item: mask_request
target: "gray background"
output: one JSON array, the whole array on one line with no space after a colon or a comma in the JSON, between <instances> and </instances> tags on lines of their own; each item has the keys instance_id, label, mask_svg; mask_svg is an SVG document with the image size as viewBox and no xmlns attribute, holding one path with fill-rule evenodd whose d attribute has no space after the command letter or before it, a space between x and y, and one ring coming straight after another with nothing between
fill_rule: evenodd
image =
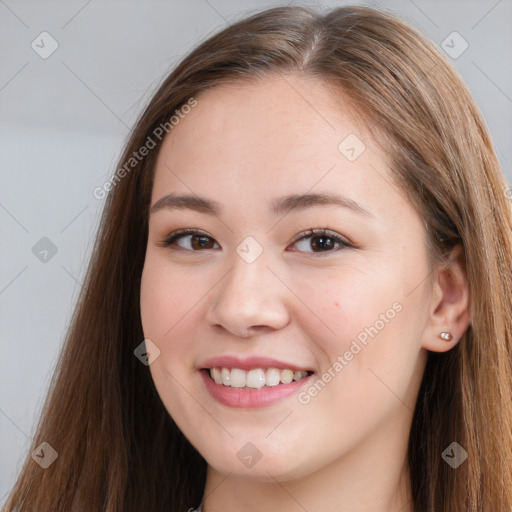
<instances>
[{"instance_id":1,"label":"gray background","mask_svg":"<svg viewBox=\"0 0 512 512\"><path fill-rule=\"evenodd\" d=\"M0 0L0 159L1 163L0 184L1 257L0 276L1 347L0 368L0 505L3 501L30 446L35 424L81 283L103 202L92 195L94 187L101 186L113 172L123 144L136 117L160 81L192 47L212 33L248 14L281 2L218 0L194 0L186 2L80 0L64 2ZM449 1L392 0L365 4L390 8L439 44L455 30L470 44L467 50L453 61L465 80L485 116L509 184L512 177L510 133L512 126L512 0ZM56 51L44 60L30 45L45 30L59 43ZM31 250L42 237L48 237L57 249L55 256L50 252L43 263ZM349 3L341 2L294 2L325 8Z\"/></svg>"}]
</instances>

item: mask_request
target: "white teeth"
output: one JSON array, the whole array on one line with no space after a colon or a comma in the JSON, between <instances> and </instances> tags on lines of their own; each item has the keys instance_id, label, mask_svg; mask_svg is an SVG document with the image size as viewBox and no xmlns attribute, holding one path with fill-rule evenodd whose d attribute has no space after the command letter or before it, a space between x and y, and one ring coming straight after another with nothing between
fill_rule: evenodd
<instances>
[{"instance_id":1,"label":"white teeth","mask_svg":"<svg viewBox=\"0 0 512 512\"><path fill-rule=\"evenodd\" d=\"M211 375L214 380L217 384L223 384L222 374L220 369L218 368L212 368L211 371Z\"/></svg>"},{"instance_id":2,"label":"white teeth","mask_svg":"<svg viewBox=\"0 0 512 512\"><path fill-rule=\"evenodd\" d=\"M264 386L266 381L265 372L261 369L252 369L247 373L246 382L246 386L252 388L260 388Z\"/></svg>"},{"instance_id":3,"label":"white teeth","mask_svg":"<svg viewBox=\"0 0 512 512\"><path fill-rule=\"evenodd\" d=\"M222 380L222 384L228 386L230 386L231 382L231 375L230 371L226 368L222 368L221 374Z\"/></svg>"},{"instance_id":4,"label":"white teeth","mask_svg":"<svg viewBox=\"0 0 512 512\"><path fill-rule=\"evenodd\" d=\"M210 368L210 377L218 384L236 388L242 388L246 387L256 389L261 388L265 386L269 387L279 385L280 383L285 384L300 380L309 374L305 371L294 371L290 369L281 370L277 368L269 368L266 370L259 368L248 371L236 368L231 369L223 367L224 368Z\"/></svg>"},{"instance_id":5,"label":"white teeth","mask_svg":"<svg viewBox=\"0 0 512 512\"><path fill-rule=\"evenodd\" d=\"M246 386L246 377L247 373L243 370L235 368L234 367L231 371L231 387L241 388ZM223 368L223 373L225 369Z\"/></svg>"},{"instance_id":6,"label":"white teeth","mask_svg":"<svg viewBox=\"0 0 512 512\"><path fill-rule=\"evenodd\" d=\"M282 371L281 372L281 382L285 384L291 383L293 379L294 375L294 372L291 370L284 370Z\"/></svg>"},{"instance_id":7,"label":"white teeth","mask_svg":"<svg viewBox=\"0 0 512 512\"><path fill-rule=\"evenodd\" d=\"M279 384L280 382L280 370L275 368L269 368L266 373L266 385L269 386L274 386Z\"/></svg>"}]
</instances>

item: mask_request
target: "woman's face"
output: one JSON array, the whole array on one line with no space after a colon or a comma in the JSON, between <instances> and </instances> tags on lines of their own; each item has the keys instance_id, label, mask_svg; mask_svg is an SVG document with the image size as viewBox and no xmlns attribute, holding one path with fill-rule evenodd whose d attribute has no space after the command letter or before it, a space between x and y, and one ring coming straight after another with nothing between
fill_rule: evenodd
<instances>
[{"instance_id":1,"label":"woman's face","mask_svg":"<svg viewBox=\"0 0 512 512\"><path fill-rule=\"evenodd\" d=\"M289 75L257 82L218 87L198 95L197 103L164 140L156 165L146 258L141 283L141 314L144 334L161 352L149 367L163 404L183 432L215 471L265 480L299 478L344 459L357 464L357 455L374 453L398 439L404 447L426 358L422 337L431 291L423 221L394 185L384 158L362 127L349 119L347 105L317 81ZM194 229L170 241L172 234L181 229ZM310 229L328 232L306 233Z\"/></svg>"}]
</instances>

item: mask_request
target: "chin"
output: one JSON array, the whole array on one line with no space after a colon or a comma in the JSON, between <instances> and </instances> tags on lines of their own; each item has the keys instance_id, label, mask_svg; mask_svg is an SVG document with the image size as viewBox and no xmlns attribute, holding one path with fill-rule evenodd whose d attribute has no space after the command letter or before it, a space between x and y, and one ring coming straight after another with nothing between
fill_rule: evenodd
<instances>
[{"instance_id":1,"label":"chin","mask_svg":"<svg viewBox=\"0 0 512 512\"><path fill-rule=\"evenodd\" d=\"M201 453L210 466L220 473L235 477L263 482L287 481L299 479L306 476L316 469L313 462L319 462L308 460L307 454L301 452L300 460L292 455L300 452L300 447L292 449L288 452L283 452L282 448L276 450L269 446L264 447L262 442L257 449L255 444L245 443L241 449L232 447L211 453ZM227 457L226 453L233 453L232 456Z\"/></svg>"}]
</instances>

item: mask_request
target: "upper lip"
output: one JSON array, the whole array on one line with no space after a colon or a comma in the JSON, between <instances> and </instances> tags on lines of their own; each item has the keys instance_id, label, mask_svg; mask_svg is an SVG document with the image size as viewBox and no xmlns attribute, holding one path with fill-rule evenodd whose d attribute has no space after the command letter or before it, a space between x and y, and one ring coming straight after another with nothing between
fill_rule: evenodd
<instances>
[{"instance_id":1,"label":"upper lip","mask_svg":"<svg viewBox=\"0 0 512 512\"><path fill-rule=\"evenodd\" d=\"M235 356L220 356L211 358L203 362L200 366L201 369L208 369L216 367L232 368L236 368L248 371L253 369L262 368L267 368L288 369L296 371L314 371L309 368L304 367L288 362L266 357L259 357L255 356L243 359Z\"/></svg>"}]
</instances>

